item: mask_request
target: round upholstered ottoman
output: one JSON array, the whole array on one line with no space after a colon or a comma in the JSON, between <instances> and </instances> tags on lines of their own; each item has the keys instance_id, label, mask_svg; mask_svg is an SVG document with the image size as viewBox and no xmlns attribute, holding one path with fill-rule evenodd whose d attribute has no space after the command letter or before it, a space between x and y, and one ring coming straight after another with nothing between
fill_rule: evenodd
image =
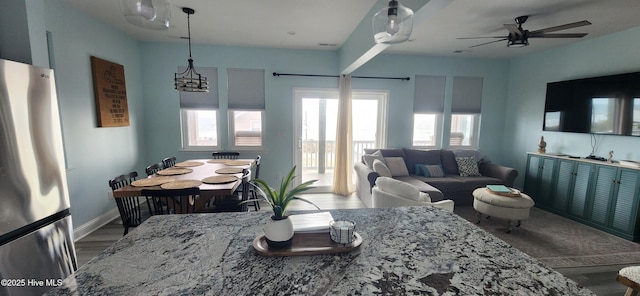
<instances>
[{"instance_id":1,"label":"round upholstered ottoman","mask_svg":"<svg viewBox=\"0 0 640 296\"><path fill-rule=\"evenodd\" d=\"M502 218L508 220L508 234L512 229L512 220L517 222L516 226L520 227L521 221L529 217L530 208L536 203L527 195L521 192L520 196L512 197L499 195L489 191L485 188L479 188L473 191L474 200L473 204L474 208L478 213L478 224L483 214L492 217Z\"/></svg>"}]
</instances>

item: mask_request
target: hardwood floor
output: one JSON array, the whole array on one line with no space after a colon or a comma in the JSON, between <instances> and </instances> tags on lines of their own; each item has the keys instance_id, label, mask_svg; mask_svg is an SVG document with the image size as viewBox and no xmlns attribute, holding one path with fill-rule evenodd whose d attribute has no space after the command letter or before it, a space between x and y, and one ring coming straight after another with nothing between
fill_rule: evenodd
<instances>
[{"instance_id":1,"label":"hardwood floor","mask_svg":"<svg viewBox=\"0 0 640 296\"><path fill-rule=\"evenodd\" d=\"M625 266L613 265L611 266L583 267L555 269L559 272L591 290L598 295L607 296L612 295L623 295L627 287L620 284L615 281L618 270ZM75 243L77 257L79 266L83 265L122 237L123 233L123 229L118 218L109 223L85 237ZM365 206L354 194L347 197L340 196L328 193L320 193L316 194L305 194L300 196L311 201L323 210L342 209L364 208ZM316 210L313 206L300 201L294 201L290 204L289 211L304 210ZM268 204L261 204L261 211L270 211Z\"/></svg>"}]
</instances>

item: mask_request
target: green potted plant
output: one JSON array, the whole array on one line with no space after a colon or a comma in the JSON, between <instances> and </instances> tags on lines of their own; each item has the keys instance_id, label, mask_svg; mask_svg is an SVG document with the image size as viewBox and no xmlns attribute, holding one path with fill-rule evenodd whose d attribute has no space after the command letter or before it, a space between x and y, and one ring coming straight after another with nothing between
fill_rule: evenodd
<instances>
[{"instance_id":1,"label":"green potted plant","mask_svg":"<svg viewBox=\"0 0 640 296\"><path fill-rule=\"evenodd\" d=\"M293 226L291 221L286 214L286 210L290 202L294 200L299 200L310 204L320 210L316 205L306 199L295 196L295 195L312 188L309 186L318 180L311 180L294 187L290 188L295 178L295 173L296 165L289 172L281 181L279 188L272 188L264 181L260 179L255 179L253 183L257 184L256 189L263 199L271 206L273 213L264 228L266 240L269 247L278 248L283 248L290 245L294 236ZM248 200L247 202L255 200Z\"/></svg>"}]
</instances>

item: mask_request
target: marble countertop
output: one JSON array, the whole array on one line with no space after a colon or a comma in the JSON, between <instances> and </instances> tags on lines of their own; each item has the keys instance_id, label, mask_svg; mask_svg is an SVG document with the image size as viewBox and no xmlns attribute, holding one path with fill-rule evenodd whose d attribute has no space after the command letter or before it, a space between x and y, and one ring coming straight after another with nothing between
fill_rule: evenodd
<instances>
[{"instance_id":1,"label":"marble countertop","mask_svg":"<svg viewBox=\"0 0 640 296\"><path fill-rule=\"evenodd\" d=\"M350 253L285 257L264 257L257 255L252 246L253 239L262 233L262 227L269 218L270 212L230 213L154 216L79 269L64 281L62 286L49 291L48 295L265 295L397 295L416 294L441 295L594 295L590 291L579 286L574 282L456 215L434 207L405 207L401 208L338 210L330 211L335 219L350 219L357 223L356 230L365 240L359 249Z\"/></svg>"}]
</instances>

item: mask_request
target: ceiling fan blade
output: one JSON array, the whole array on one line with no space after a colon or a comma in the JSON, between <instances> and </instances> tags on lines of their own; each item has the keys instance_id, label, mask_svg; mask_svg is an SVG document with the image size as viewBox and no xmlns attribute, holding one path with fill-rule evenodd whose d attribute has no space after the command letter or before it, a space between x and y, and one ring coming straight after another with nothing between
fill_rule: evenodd
<instances>
[{"instance_id":1,"label":"ceiling fan blade","mask_svg":"<svg viewBox=\"0 0 640 296\"><path fill-rule=\"evenodd\" d=\"M508 29L510 33L511 33L515 34L519 36L523 34L522 33L518 27L517 25L513 24L504 24L504 27Z\"/></svg>"},{"instance_id":2,"label":"ceiling fan blade","mask_svg":"<svg viewBox=\"0 0 640 296\"><path fill-rule=\"evenodd\" d=\"M507 36L489 36L485 37L467 37L455 38L458 39L476 39L493 38L507 38Z\"/></svg>"},{"instance_id":3,"label":"ceiling fan blade","mask_svg":"<svg viewBox=\"0 0 640 296\"><path fill-rule=\"evenodd\" d=\"M561 33L559 34L542 34L530 35L529 38L581 38L587 35L589 33Z\"/></svg>"},{"instance_id":4,"label":"ceiling fan blade","mask_svg":"<svg viewBox=\"0 0 640 296\"><path fill-rule=\"evenodd\" d=\"M504 38L504 39L492 41L488 42L475 45L468 47L471 48L477 47L489 44L499 42L508 40L506 39L508 38Z\"/></svg>"},{"instance_id":5,"label":"ceiling fan blade","mask_svg":"<svg viewBox=\"0 0 640 296\"><path fill-rule=\"evenodd\" d=\"M591 24L589 21L585 20L577 22L556 26L538 30L534 31L531 31L530 34L546 33L550 32L554 32L556 31L569 29L579 27L586 26Z\"/></svg>"}]
</instances>

